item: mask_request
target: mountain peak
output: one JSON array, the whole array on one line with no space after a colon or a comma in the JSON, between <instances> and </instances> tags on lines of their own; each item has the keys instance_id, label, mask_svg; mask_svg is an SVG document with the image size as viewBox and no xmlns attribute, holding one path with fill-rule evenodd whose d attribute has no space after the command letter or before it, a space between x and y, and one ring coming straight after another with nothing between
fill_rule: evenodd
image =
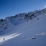
<instances>
[{"instance_id":1,"label":"mountain peak","mask_svg":"<svg viewBox=\"0 0 46 46\"><path fill-rule=\"evenodd\" d=\"M10 24L15 25L17 25L22 23L27 22L35 18L39 19L38 18L39 16L44 15L46 14L46 7L45 9L39 10L35 10L34 12L22 13L18 14L14 16L7 17L4 19L0 19L0 24L1 28L3 23L4 25L3 29L4 28L8 25L8 27L12 25ZM7 24L6 25L6 23L7 23Z\"/></svg>"}]
</instances>

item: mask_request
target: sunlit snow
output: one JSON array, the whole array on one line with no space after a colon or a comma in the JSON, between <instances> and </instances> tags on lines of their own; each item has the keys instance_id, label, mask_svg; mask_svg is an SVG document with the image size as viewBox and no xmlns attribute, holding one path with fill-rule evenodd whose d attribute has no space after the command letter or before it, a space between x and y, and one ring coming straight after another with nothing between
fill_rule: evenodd
<instances>
[{"instance_id":1,"label":"sunlit snow","mask_svg":"<svg viewBox=\"0 0 46 46\"><path fill-rule=\"evenodd\" d=\"M19 34L15 33L13 34L12 34L4 36L0 36L0 43L4 42L8 40L18 36L22 34L21 33L17 33Z\"/></svg>"}]
</instances>

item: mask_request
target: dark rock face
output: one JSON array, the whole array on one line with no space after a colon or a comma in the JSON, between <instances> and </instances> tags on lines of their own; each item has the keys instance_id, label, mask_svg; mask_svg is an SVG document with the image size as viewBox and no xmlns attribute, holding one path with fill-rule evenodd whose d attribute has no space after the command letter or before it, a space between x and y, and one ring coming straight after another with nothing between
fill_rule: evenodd
<instances>
[{"instance_id":1,"label":"dark rock face","mask_svg":"<svg viewBox=\"0 0 46 46\"><path fill-rule=\"evenodd\" d=\"M3 22L5 20L1 19L0 18L0 22Z\"/></svg>"}]
</instances>

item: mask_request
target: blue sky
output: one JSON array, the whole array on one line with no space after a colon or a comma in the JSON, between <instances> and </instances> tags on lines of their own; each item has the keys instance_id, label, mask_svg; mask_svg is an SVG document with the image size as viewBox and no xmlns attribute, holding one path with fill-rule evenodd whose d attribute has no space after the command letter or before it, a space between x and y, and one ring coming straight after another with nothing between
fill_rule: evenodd
<instances>
[{"instance_id":1,"label":"blue sky","mask_svg":"<svg viewBox=\"0 0 46 46\"><path fill-rule=\"evenodd\" d=\"M44 8L46 4L46 0L0 0L0 19L4 18L3 19L6 18L4 17L13 16L20 13L24 13L36 10L39 10Z\"/></svg>"}]
</instances>

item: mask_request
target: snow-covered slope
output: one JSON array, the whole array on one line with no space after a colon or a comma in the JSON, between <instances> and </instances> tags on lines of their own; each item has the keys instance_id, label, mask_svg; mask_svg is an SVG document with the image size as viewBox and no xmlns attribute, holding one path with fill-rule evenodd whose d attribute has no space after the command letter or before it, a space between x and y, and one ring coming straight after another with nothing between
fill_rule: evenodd
<instances>
[{"instance_id":1,"label":"snow-covered slope","mask_svg":"<svg viewBox=\"0 0 46 46\"><path fill-rule=\"evenodd\" d=\"M7 18L5 18L5 21L3 20L3 22L0 23L0 26L2 26L2 23L4 24L4 27L2 29L0 28L0 46L46 46L46 8L42 10L39 10L39 11L34 11L35 12L23 13L23 14L22 13L15 16L7 17ZM7 27L7 29L4 30L4 27ZM7 22L7 24L4 23ZM5 26L8 25L8 26ZM0 21L2 21L0 20Z\"/></svg>"}]
</instances>

